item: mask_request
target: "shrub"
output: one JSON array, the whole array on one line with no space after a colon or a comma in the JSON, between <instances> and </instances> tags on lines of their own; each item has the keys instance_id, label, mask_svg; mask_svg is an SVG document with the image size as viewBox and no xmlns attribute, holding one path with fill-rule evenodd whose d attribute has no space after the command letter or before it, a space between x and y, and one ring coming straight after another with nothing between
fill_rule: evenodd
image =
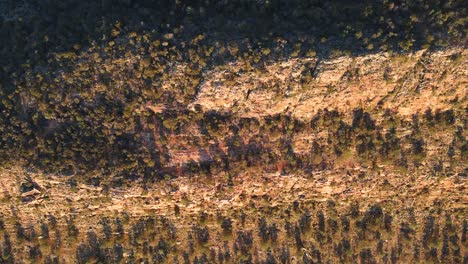
<instances>
[{"instance_id":1,"label":"shrub","mask_svg":"<svg viewBox=\"0 0 468 264\"><path fill-rule=\"evenodd\" d=\"M265 261L262 263L267 264L275 264L277 263L275 258L273 254L272 253L270 248L268 248L267 251L267 255Z\"/></svg>"},{"instance_id":2,"label":"shrub","mask_svg":"<svg viewBox=\"0 0 468 264\"><path fill-rule=\"evenodd\" d=\"M379 221L380 221L383 216L383 212L382 208L378 205L372 205L365 213L364 218L363 216L363 221L367 221L366 222L371 224L375 224Z\"/></svg>"},{"instance_id":3,"label":"shrub","mask_svg":"<svg viewBox=\"0 0 468 264\"><path fill-rule=\"evenodd\" d=\"M350 227L350 222L348 218L344 215L342 216L341 217L341 221L342 229L344 232L348 232Z\"/></svg>"},{"instance_id":4,"label":"shrub","mask_svg":"<svg viewBox=\"0 0 468 264\"><path fill-rule=\"evenodd\" d=\"M306 212L302 214L300 219L299 221L299 225L301 229L301 232L304 233L310 230L311 220L311 218L308 212Z\"/></svg>"},{"instance_id":5,"label":"shrub","mask_svg":"<svg viewBox=\"0 0 468 264\"><path fill-rule=\"evenodd\" d=\"M269 232L269 237L272 242L276 242L278 235L278 229L276 225L276 223L271 223L273 224L270 224L268 232Z\"/></svg>"},{"instance_id":6,"label":"shrub","mask_svg":"<svg viewBox=\"0 0 468 264\"><path fill-rule=\"evenodd\" d=\"M294 237L296 245L297 248L300 249L304 247L303 242L301 236L301 232L299 227L296 223L296 225L294 229Z\"/></svg>"},{"instance_id":7,"label":"shrub","mask_svg":"<svg viewBox=\"0 0 468 264\"><path fill-rule=\"evenodd\" d=\"M59 249L60 247L61 249L61 234L59 230L56 230L55 233L55 237L54 242L52 248L55 250Z\"/></svg>"},{"instance_id":8,"label":"shrub","mask_svg":"<svg viewBox=\"0 0 468 264\"><path fill-rule=\"evenodd\" d=\"M18 240L25 239L26 239L25 230L23 226L22 226L20 222L16 221L14 225L15 225L16 232L16 236Z\"/></svg>"},{"instance_id":9,"label":"shrub","mask_svg":"<svg viewBox=\"0 0 468 264\"><path fill-rule=\"evenodd\" d=\"M224 233L229 234L232 232L232 220L230 218L226 218L222 220L221 226L222 228Z\"/></svg>"},{"instance_id":10,"label":"shrub","mask_svg":"<svg viewBox=\"0 0 468 264\"><path fill-rule=\"evenodd\" d=\"M75 237L77 236L79 232L77 227L76 227L72 218L70 217L66 219L67 224L67 228L68 236L71 237Z\"/></svg>"},{"instance_id":11,"label":"shrub","mask_svg":"<svg viewBox=\"0 0 468 264\"><path fill-rule=\"evenodd\" d=\"M38 245L34 245L29 247L29 257L31 260L35 260L41 257L42 255L42 251L41 253L40 246Z\"/></svg>"},{"instance_id":12,"label":"shrub","mask_svg":"<svg viewBox=\"0 0 468 264\"><path fill-rule=\"evenodd\" d=\"M335 219L329 218L328 217L327 222L328 226L332 234L335 234L338 230L338 225L337 221L333 220Z\"/></svg>"},{"instance_id":13,"label":"shrub","mask_svg":"<svg viewBox=\"0 0 468 264\"><path fill-rule=\"evenodd\" d=\"M466 243L467 239L468 227L468 221L466 220L464 220L462 226L462 230L461 241L462 243Z\"/></svg>"},{"instance_id":14,"label":"shrub","mask_svg":"<svg viewBox=\"0 0 468 264\"><path fill-rule=\"evenodd\" d=\"M102 218L100 221L105 239L108 240L112 237L112 229L109 223L109 219L107 218Z\"/></svg>"},{"instance_id":15,"label":"shrub","mask_svg":"<svg viewBox=\"0 0 468 264\"><path fill-rule=\"evenodd\" d=\"M207 227L206 226L204 227L194 226L192 229L192 230L197 241L201 244L207 243L209 240L209 231Z\"/></svg>"},{"instance_id":16,"label":"shrub","mask_svg":"<svg viewBox=\"0 0 468 264\"><path fill-rule=\"evenodd\" d=\"M369 264L376 263L373 256L372 255L371 249L367 248L363 249L362 249L359 255L360 255L360 263L363 264Z\"/></svg>"},{"instance_id":17,"label":"shrub","mask_svg":"<svg viewBox=\"0 0 468 264\"><path fill-rule=\"evenodd\" d=\"M49 229L46 223L45 222L41 222L40 227L41 231L41 235L44 239L48 239L49 237Z\"/></svg>"},{"instance_id":18,"label":"shrub","mask_svg":"<svg viewBox=\"0 0 468 264\"><path fill-rule=\"evenodd\" d=\"M349 212L349 213L353 218L357 218L358 217L360 212L359 207L359 203L357 202L353 202L351 205Z\"/></svg>"},{"instance_id":19,"label":"shrub","mask_svg":"<svg viewBox=\"0 0 468 264\"><path fill-rule=\"evenodd\" d=\"M264 243L265 242L268 240L268 225L265 218L263 217L259 219L258 223L259 235Z\"/></svg>"},{"instance_id":20,"label":"shrub","mask_svg":"<svg viewBox=\"0 0 468 264\"><path fill-rule=\"evenodd\" d=\"M123 258L124 249L122 245L118 243L115 243L113 249L113 258L116 263L120 263Z\"/></svg>"},{"instance_id":21,"label":"shrub","mask_svg":"<svg viewBox=\"0 0 468 264\"><path fill-rule=\"evenodd\" d=\"M56 218L52 215L49 215L47 216L49 224L52 228L55 228L57 224L57 222Z\"/></svg>"},{"instance_id":22,"label":"shrub","mask_svg":"<svg viewBox=\"0 0 468 264\"><path fill-rule=\"evenodd\" d=\"M253 244L253 240L252 231L248 231L240 230L236 232L236 238L234 244L237 249L244 255L248 254L251 249Z\"/></svg>"},{"instance_id":23,"label":"shrub","mask_svg":"<svg viewBox=\"0 0 468 264\"><path fill-rule=\"evenodd\" d=\"M389 233L391 230L393 218L391 215L386 213L384 217L384 227Z\"/></svg>"},{"instance_id":24,"label":"shrub","mask_svg":"<svg viewBox=\"0 0 468 264\"><path fill-rule=\"evenodd\" d=\"M79 264L83 263L83 264L88 262L91 257L91 253L89 247L86 245L82 243L77 247L76 254L76 259Z\"/></svg>"},{"instance_id":25,"label":"shrub","mask_svg":"<svg viewBox=\"0 0 468 264\"><path fill-rule=\"evenodd\" d=\"M284 264L289 263L291 256L290 252L289 247L288 247L284 245L281 248L280 259L281 263Z\"/></svg>"},{"instance_id":26,"label":"shrub","mask_svg":"<svg viewBox=\"0 0 468 264\"><path fill-rule=\"evenodd\" d=\"M4 239L2 255L2 260L6 262L4 263L15 263L13 254L11 241L10 239L10 235L6 232L4 232Z\"/></svg>"},{"instance_id":27,"label":"shrub","mask_svg":"<svg viewBox=\"0 0 468 264\"><path fill-rule=\"evenodd\" d=\"M122 237L124 234L124 230L122 220L119 218L118 217L115 221L115 232L116 232L118 237Z\"/></svg>"},{"instance_id":28,"label":"shrub","mask_svg":"<svg viewBox=\"0 0 468 264\"><path fill-rule=\"evenodd\" d=\"M415 230L412 229L408 223L404 222L402 222L400 228L400 232L404 239L410 240L413 233L415 233Z\"/></svg>"},{"instance_id":29,"label":"shrub","mask_svg":"<svg viewBox=\"0 0 468 264\"><path fill-rule=\"evenodd\" d=\"M320 211L317 213L318 225L318 230L321 232L325 232L325 217L322 211Z\"/></svg>"},{"instance_id":30,"label":"shrub","mask_svg":"<svg viewBox=\"0 0 468 264\"><path fill-rule=\"evenodd\" d=\"M435 221L434 217L430 215L430 216L427 217L425 221L423 230L422 243L424 247L427 247L430 242L433 242L437 240L438 234L438 228L435 222Z\"/></svg>"},{"instance_id":31,"label":"shrub","mask_svg":"<svg viewBox=\"0 0 468 264\"><path fill-rule=\"evenodd\" d=\"M57 264L59 263L58 258L57 256L47 256L45 259L45 264Z\"/></svg>"}]
</instances>

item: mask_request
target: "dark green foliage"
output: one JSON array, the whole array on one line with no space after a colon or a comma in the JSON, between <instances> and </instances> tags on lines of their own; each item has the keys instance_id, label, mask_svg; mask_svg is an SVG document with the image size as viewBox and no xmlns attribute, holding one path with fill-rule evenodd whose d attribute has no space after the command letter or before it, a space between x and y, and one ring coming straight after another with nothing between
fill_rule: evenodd
<instances>
[{"instance_id":1,"label":"dark green foliage","mask_svg":"<svg viewBox=\"0 0 468 264\"><path fill-rule=\"evenodd\" d=\"M314 262L312 258L308 253L304 252L303 253L302 258L302 262L305 264L313 264Z\"/></svg>"},{"instance_id":2,"label":"dark green foliage","mask_svg":"<svg viewBox=\"0 0 468 264\"><path fill-rule=\"evenodd\" d=\"M376 262L372 254L372 253L371 249L367 248L360 251L362 252L359 253L360 259L360 263L363 264L369 264L376 263Z\"/></svg>"},{"instance_id":3,"label":"dark green foliage","mask_svg":"<svg viewBox=\"0 0 468 264\"><path fill-rule=\"evenodd\" d=\"M53 242L52 249L57 250L61 248L62 244L61 235L60 231L57 230L55 233L54 244Z\"/></svg>"},{"instance_id":4,"label":"dark green foliage","mask_svg":"<svg viewBox=\"0 0 468 264\"><path fill-rule=\"evenodd\" d=\"M177 204L175 205L174 206L174 212L176 216L179 216L180 214L180 208Z\"/></svg>"},{"instance_id":5,"label":"dark green foliage","mask_svg":"<svg viewBox=\"0 0 468 264\"><path fill-rule=\"evenodd\" d=\"M279 257L282 264L290 263L289 262L291 257L290 255L290 251L288 247L287 246L283 246L281 249L280 257Z\"/></svg>"},{"instance_id":6,"label":"dark green foliage","mask_svg":"<svg viewBox=\"0 0 468 264\"><path fill-rule=\"evenodd\" d=\"M2 254L2 260L6 262L4 263L15 263L12 248L12 244L10 239L10 235L6 232L4 232L4 237Z\"/></svg>"},{"instance_id":7,"label":"dark green foliage","mask_svg":"<svg viewBox=\"0 0 468 264\"><path fill-rule=\"evenodd\" d=\"M438 234L438 230L434 217L430 215L425 220L424 226L422 239L422 243L424 247L427 247L430 242L434 242L437 238Z\"/></svg>"},{"instance_id":8,"label":"dark green foliage","mask_svg":"<svg viewBox=\"0 0 468 264\"><path fill-rule=\"evenodd\" d=\"M410 227L411 226L407 223L403 222L400 227L400 232L404 239L410 240L412 235L416 232Z\"/></svg>"},{"instance_id":9,"label":"dark green foliage","mask_svg":"<svg viewBox=\"0 0 468 264\"><path fill-rule=\"evenodd\" d=\"M56 218L52 215L49 215L47 216L49 224L52 228L55 228L57 223L57 222Z\"/></svg>"},{"instance_id":10,"label":"dark green foliage","mask_svg":"<svg viewBox=\"0 0 468 264\"><path fill-rule=\"evenodd\" d=\"M268 239L268 225L265 218L263 217L258 220L258 225L259 235L263 241L264 242L266 242Z\"/></svg>"},{"instance_id":11,"label":"dark green foliage","mask_svg":"<svg viewBox=\"0 0 468 264\"><path fill-rule=\"evenodd\" d=\"M198 243L203 244L208 242L209 240L209 232L208 227L193 226L192 230Z\"/></svg>"},{"instance_id":12,"label":"dark green foliage","mask_svg":"<svg viewBox=\"0 0 468 264\"><path fill-rule=\"evenodd\" d=\"M455 154L454 146L451 144L450 144L447 152L447 156L450 158L453 158Z\"/></svg>"},{"instance_id":13,"label":"dark green foliage","mask_svg":"<svg viewBox=\"0 0 468 264\"><path fill-rule=\"evenodd\" d=\"M73 218L69 217L66 219L67 225L67 232L69 237L75 237L77 236L79 231L74 222Z\"/></svg>"},{"instance_id":14,"label":"dark green foliage","mask_svg":"<svg viewBox=\"0 0 468 264\"><path fill-rule=\"evenodd\" d=\"M432 247L426 254L426 260L428 260L432 261L437 262L439 261L438 256L438 252L436 248Z\"/></svg>"},{"instance_id":15,"label":"dark green foliage","mask_svg":"<svg viewBox=\"0 0 468 264\"><path fill-rule=\"evenodd\" d=\"M350 222L347 216L343 215L342 217L341 215L341 221L342 229L344 232L348 232L350 228Z\"/></svg>"},{"instance_id":16,"label":"dark green foliage","mask_svg":"<svg viewBox=\"0 0 468 264\"><path fill-rule=\"evenodd\" d=\"M451 125L455 123L455 118L454 111L451 109L447 110L444 113L445 118L444 119L446 124Z\"/></svg>"},{"instance_id":17,"label":"dark green foliage","mask_svg":"<svg viewBox=\"0 0 468 264\"><path fill-rule=\"evenodd\" d=\"M276 223L271 223L273 224L270 224L268 232L269 232L269 237L272 242L276 242L276 241L278 237L278 233L279 231L276 225Z\"/></svg>"},{"instance_id":18,"label":"dark green foliage","mask_svg":"<svg viewBox=\"0 0 468 264\"><path fill-rule=\"evenodd\" d=\"M250 254L249 253L253 244L253 236L252 231L248 231L240 230L236 233L236 238L234 243L234 247L240 252L244 255Z\"/></svg>"},{"instance_id":19,"label":"dark green foliage","mask_svg":"<svg viewBox=\"0 0 468 264\"><path fill-rule=\"evenodd\" d=\"M375 128L375 123L373 119L371 117L369 113L363 111L363 109L356 109L352 111L354 112L353 113L352 128L355 129L362 128L368 130L374 130Z\"/></svg>"},{"instance_id":20,"label":"dark green foliage","mask_svg":"<svg viewBox=\"0 0 468 264\"><path fill-rule=\"evenodd\" d=\"M286 232L286 235L291 236L293 235L293 229L291 223L287 220L285 220L285 223L284 228Z\"/></svg>"},{"instance_id":21,"label":"dark green foliage","mask_svg":"<svg viewBox=\"0 0 468 264\"><path fill-rule=\"evenodd\" d=\"M113 258L116 263L120 263L123 258L124 250L123 246L121 244L117 243L113 246L113 254L114 258Z\"/></svg>"},{"instance_id":22,"label":"dark green foliage","mask_svg":"<svg viewBox=\"0 0 468 264\"><path fill-rule=\"evenodd\" d=\"M299 226L296 224L294 228L294 237L296 245L297 248L299 249L304 247L304 246L301 236L301 232Z\"/></svg>"},{"instance_id":23,"label":"dark green foliage","mask_svg":"<svg viewBox=\"0 0 468 264\"><path fill-rule=\"evenodd\" d=\"M223 230L225 233L229 233L229 235L232 231L232 220L229 218L224 218L221 224L221 226Z\"/></svg>"},{"instance_id":24,"label":"dark green foliage","mask_svg":"<svg viewBox=\"0 0 468 264\"><path fill-rule=\"evenodd\" d=\"M218 252L218 256L217 254L218 258L217 257L218 261L218 262L222 264L224 261L224 255L220 249Z\"/></svg>"},{"instance_id":25,"label":"dark green foliage","mask_svg":"<svg viewBox=\"0 0 468 264\"><path fill-rule=\"evenodd\" d=\"M271 249L268 249L267 251L267 255L265 261L262 262L265 264L275 264L277 263L275 258L271 251Z\"/></svg>"},{"instance_id":26,"label":"dark green foliage","mask_svg":"<svg viewBox=\"0 0 468 264\"><path fill-rule=\"evenodd\" d=\"M380 205L372 205L365 213L362 221L369 224L373 225L381 221L383 216L383 211Z\"/></svg>"},{"instance_id":27,"label":"dark green foliage","mask_svg":"<svg viewBox=\"0 0 468 264\"><path fill-rule=\"evenodd\" d=\"M423 153L424 149L424 147L425 143L423 139L412 139L413 153L417 155Z\"/></svg>"},{"instance_id":28,"label":"dark green foliage","mask_svg":"<svg viewBox=\"0 0 468 264\"><path fill-rule=\"evenodd\" d=\"M420 251L419 245L416 242L414 245L413 252L413 256L414 260L418 260L419 259Z\"/></svg>"},{"instance_id":29,"label":"dark green foliage","mask_svg":"<svg viewBox=\"0 0 468 264\"><path fill-rule=\"evenodd\" d=\"M40 257L42 256L42 251L41 253L40 246L38 245L34 245L28 248L29 252L29 257L31 260L35 260Z\"/></svg>"},{"instance_id":30,"label":"dark green foliage","mask_svg":"<svg viewBox=\"0 0 468 264\"><path fill-rule=\"evenodd\" d=\"M216 253L215 249L211 248L210 251L210 262L212 263L216 262Z\"/></svg>"},{"instance_id":31,"label":"dark green foliage","mask_svg":"<svg viewBox=\"0 0 468 264\"><path fill-rule=\"evenodd\" d=\"M462 243L466 243L467 239L468 227L468 221L466 220L464 220L463 223L462 228L461 241Z\"/></svg>"},{"instance_id":32,"label":"dark green foliage","mask_svg":"<svg viewBox=\"0 0 468 264\"><path fill-rule=\"evenodd\" d=\"M387 231L390 231L392 227L392 224L393 218L390 214L386 213L384 216L384 226Z\"/></svg>"},{"instance_id":33,"label":"dark green foliage","mask_svg":"<svg viewBox=\"0 0 468 264\"><path fill-rule=\"evenodd\" d=\"M131 228L131 236L134 241L143 235L145 231L146 227L146 222L142 219L141 219L135 223Z\"/></svg>"},{"instance_id":34,"label":"dark green foliage","mask_svg":"<svg viewBox=\"0 0 468 264\"><path fill-rule=\"evenodd\" d=\"M184 251L182 252L182 256L184 260L184 264L189 264L190 262L190 258L188 253Z\"/></svg>"},{"instance_id":35,"label":"dark green foliage","mask_svg":"<svg viewBox=\"0 0 468 264\"><path fill-rule=\"evenodd\" d=\"M102 231L104 235L106 240L109 240L112 236L112 226L111 228L109 219L105 218L103 218L100 221L101 226L102 224Z\"/></svg>"},{"instance_id":36,"label":"dark green foliage","mask_svg":"<svg viewBox=\"0 0 468 264\"><path fill-rule=\"evenodd\" d=\"M116 232L118 237L122 237L124 234L124 230L122 220L120 218L116 218L115 221L115 232Z\"/></svg>"},{"instance_id":37,"label":"dark green foliage","mask_svg":"<svg viewBox=\"0 0 468 264\"><path fill-rule=\"evenodd\" d=\"M358 217L360 213L359 207L359 203L357 202L353 202L351 205L351 207L349 211L350 216L352 216L354 218Z\"/></svg>"},{"instance_id":38,"label":"dark green foliage","mask_svg":"<svg viewBox=\"0 0 468 264\"><path fill-rule=\"evenodd\" d=\"M49 237L49 229L46 223L45 222L41 222L40 227L41 231L41 235L44 239L48 239Z\"/></svg>"},{"instance_id":39,"label":"dark green foliage","mask_svg":"<svg viewBox=\"0 0 468 264\"><path fill-rule=\"evenodd\" d=\"M188 242L188 245L190 254L194 254L192 253L196 250L195 249L192 233L189 233L187 238Z\"/></svg>"},{"instance_id":40,"label":"dark green foliage","mask_svg":"<svg viewBox=\"0 0 468 264\"><path fill-rule=\"evenodd\" d=\"M376 251L377 253L382 254L383 252L383 240L379 239L378 243L377 241Z\"/></svg>"},{"instance_id":41,"label":"dark green foliage","mask_svg":"<svg viewBox=\"0 0 468 264\"><path fill-rule=\"evenodd\" d=\"M223 246L224 250L224 259L227 261L231 258L231 254L228 243L229 242L225 241Z\"/></svg>"},{"instance_id":42,"label":"dark green foliage","mask_svg":"<svg viewBox=\"0 0 468 264\"><path fill-rule=\"evenodd\" d=\"M45 264L57 264L59 263L58 258L57 256L52 256L48 255L50 256L46 256L45 260Z\"/></svg>"},{"instance_id":43,"label":"dark green foliage","mask_svg":"<svg viewBox=\"0 0 468 264\"><path fill-rule=\"evenodd\" d=\"M91 259L95 259L99 261L97 262L102 262L111 257L105 253L101 248L101 243L98 238L95 232L89 229L86 235L87 239L86 245L85 243L79 244L76 251L76 258L78 263L87 263Z\"/></svg>"},{"instance_id":44,"label":"dark green foliage","mask_svg":"<svg viewBox=\"0 0 468 264\"><path fill-rule=\"evenodd\" d=\"M337 221L331 218L328 218L327 221L328 228L331 233L334 234L338 231L338 225Z\"/></svg>"},{"instance_id":45,"label":"dark green foliage","mask_svg":"<svg viewBox=\"0 0 468 264\"><path fill-rule=\"evenodd\" d=\"M28 238L26 236L24 227L22 226L20 222L15 222L16 235L17 239L22 240L20 239L24 239Z\"/></svg>"},{"instance_id":46,"label":"dark green foliage","mask_svg":"<svg viewBox=\"0 0 468 264\"><path fill-rule=\"evenodd\" d=\"M444 233L442 241L441 256L441 261L443 262L447 262L450 255L450 252L448 240L448 236Z\"/></svg>"},{"instance_id":47,"label":"dark green foliage","mask_svg":"<svg viewBox=\"0 0 468 264\"><path fill-rule=\"evenodd\" d=\"M310 230L311 220L311 215L310 217L309 212L306 212L302 214L300 219L299 222L299 226L301 230L302 233L304 233Z\"/></svg>"},{"instance_id":48,"label":"dark green foliage","mask_svg":"<svg viewBox=\"0 0 468 264\"><path fill-rule=\"evenodd\" d=\"M433 111L429 108L427 109L426 109L424 114L427 122L428 122L429 125L433 125L433 117L434 119L432 112Z\"/></svg>"},{"instance_id":49,"label":"dark green foliage","mask_svg":"<svg viewBox=\"0 0 468 264\"><path fill-rule=\"evenodd\" d=\"M325 232L325 217L322 211L319 211L317 214L318 226L318 230L321 232Z\"/></svg>"},{"instance_id":50,"label":"dark green foliage","mask_svg":"<svg viewBox=\"0 0 468 264\"><path fill-rule=\"evenodd\" d=\"M335 255L343 262L346 257L347 252L349 252L350 248L350 244L348 240L344 239L338 243L334 248Z\"/></svg>"},{"instance_id":51,"label":"dark green foliage","mask_svg":"<svg viewBox=\"0 0 468 264\"><path fill-rule=\"evenodd\" d=\"M83 244L78 245L76 253L76 257L77 261L79 264L83 263L87 263L88 261L91 257L91 253L89 247L82 243Z\"/></svg>"}]
</instances>

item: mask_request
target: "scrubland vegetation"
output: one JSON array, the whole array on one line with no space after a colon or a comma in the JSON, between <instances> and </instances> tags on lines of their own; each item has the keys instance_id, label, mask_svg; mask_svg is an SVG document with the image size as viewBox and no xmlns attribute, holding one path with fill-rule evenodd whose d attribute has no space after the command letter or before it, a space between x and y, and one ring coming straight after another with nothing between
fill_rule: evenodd
<instances>
[{"instance_id":1,"label":"scrubland vegetation","mask_svg":"<svg viewBox=\"0 0 468 264\"><path fill-rule=\"evenodd\" d=\"M303 1L128 1L6 1L0 2L0 51L2 64L0 72L0 189L4 193L0 198L0 263L467 263L467 141L466 4L462 1ZM282 187L260 194L242 188L283 183L274 176L292 183L289 191ZM177 185L184 179L208 188L199 197ZM129 207L92 212L101 205L116 205L121 200L133 201ZM387 59L379 68L364 71L360 67L373 62L379 53ZM229 204L242 199L242 205L202 206L213 197ZM268 110L265 101L277 102L285 111ZM348 99L359 96L366 91L376 96L365 101ZM436 102L422 109L410 103L415 100ZM338 69L344 59L352 61L343 73ZM384 82L394 86L380 97L387 88L374 86ZM221 96L214 99L206 91L208 86ZM333 106L325 105L326 98L336 95ZM289 100L303 102L301 113ZM322 78L337 79L320 88ZM156 203L158 210L139 212ZM312 185L323 191L314 196ZM82 195L88 189L99 194ZM293 69L285 78L280 72ZM358 55L364 62L354 62ZM318 99L308 104L309 97Z\"/></svg>"}]
</instances>

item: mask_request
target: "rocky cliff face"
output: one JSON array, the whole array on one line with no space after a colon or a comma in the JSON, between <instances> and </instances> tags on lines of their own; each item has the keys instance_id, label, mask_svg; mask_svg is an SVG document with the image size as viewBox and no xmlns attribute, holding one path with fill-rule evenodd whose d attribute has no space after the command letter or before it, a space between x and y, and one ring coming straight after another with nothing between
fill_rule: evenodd
<instances>
[{"instance_id":1,"label":"rocky cliff face","mask_svg":"<svg viewBox=\"0 0 468 264\"><path fill-rule=\"evenodd\" d=\"M204 74L199 93L191 106L200 104L205 111L213 110L234 112L241 117L252 117L256 118L278 114L285 114L303 120L311 120L319 110L327 109L342 112L351 112L356 108L365 108L373 112L383 109L391 109L403 117L408 118L429 108L438 108L442 110L452 108L454 102L459 102L465 100L466 74L466 51L462 49L452 49L433 52L423 50L408 54L396 54L382 53L353 57L345 56L333 59L303 58L292 58L284 61L267 63L258 68L245 69L245 65L234 63L220 66Z\"/></svg>"}]
</instances>

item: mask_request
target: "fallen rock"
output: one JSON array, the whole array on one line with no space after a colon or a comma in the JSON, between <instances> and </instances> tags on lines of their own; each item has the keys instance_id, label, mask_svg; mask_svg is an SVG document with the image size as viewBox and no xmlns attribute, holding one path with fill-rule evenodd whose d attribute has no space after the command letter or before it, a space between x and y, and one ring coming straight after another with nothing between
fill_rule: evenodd
<instances>
[{"instance_id":1,"label":"fallen rock","mask_svg":"<svg viewBox=\"0 0 468 264\"><path fill-rule=\"evenodd\" d=\"M35 189L32 190L27 192L25 192L21 194L21 198L23 202L30 202L36 199L41 193L39 190Z\"/></svg>"}]
</instances>

